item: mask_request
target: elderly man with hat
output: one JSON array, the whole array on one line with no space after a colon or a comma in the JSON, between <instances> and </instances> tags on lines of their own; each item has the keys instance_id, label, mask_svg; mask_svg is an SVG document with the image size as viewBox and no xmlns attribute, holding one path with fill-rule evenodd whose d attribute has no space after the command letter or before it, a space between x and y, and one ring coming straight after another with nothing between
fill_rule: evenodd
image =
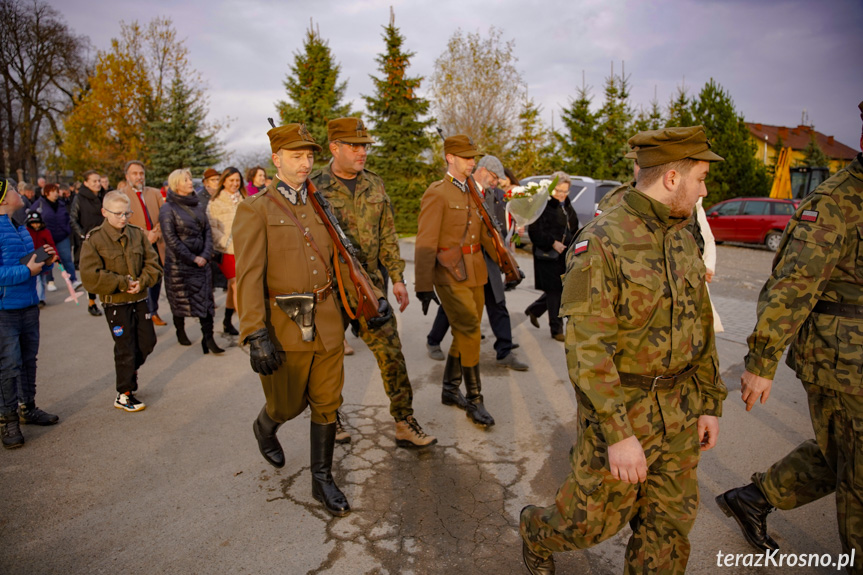
<instances>
[{"instance_id":1,"label":"elderly man with hat","mask_svg":"<svg viewBox=\"0 0 863 575\"><path fill-rule=\"evenodd\" d=\"M212 168L208 168L203 172L202 179L202 188L196 192L200 200L205 211L210 200L219 190L219 184L220 172Z\"/></svg>"},{"instance_id":2,"label":"elderly man with hat","mask_svg":"<svg viewBox=\"0 0 863 575\"><path fill-rule=\"evenodd\" d=\"M393 283L393 293L403 312L410 301L403 277L405 262L401 259L391 202L385 191L383 180L375 173L365 168L368 148L373 141L360 118L346 117L328 121L328 146L333 159L326 167L311 176L311 181L328 201L341 227L358 251L360 261L374 284L383 293L387 292L381 268L385 269ZM438 441L425 433L413 415L412 399L413 395L395 317L377 329L370 330L364 318L358 318L360 335L377 359L385 391L390 401L390 412L396 423L396 442L399 447L415 448L433 445ZM351 438L344 431L345 437L339 440L346 442Z\"/></svg>"},{"instance_id":3,"label":"elderly man with hat","mask_svg":"<svg viewBox=\"0 0 863 575\"><path fill-rule=\"evenodd\" d=\"M340 405L344 379L343 360L344 323L337 299L338 288L333 265L334 247L326 226L312 204L306 181L312 169L315 153L322 150L303 124L287 124L268 131L277 176L266 189L239 204L232 227L235 249L241 340L248 344L252 369L260 375L266 401L253 425L253 431L264 459L277 468L285 466L285 455L275 434L281 424L300 415L308 406L311 410L311 454L312 494L333 516L344 516L350 512L349 502L333 480L332 466L336 426L336 412ZM345 289L353 290L350 280L343 282Z\"/></svg>"},{"instance_id":4,"label":"elderly man with hat","mask_svg":"<svg viewBox=\"0 0 863 575\"><path fill-rule=\"evenodd\" d=\"M766 518L773 509L790 510L835 493L838 527L843 551L855 559L848 571L863 574L863 454L860 441L863 436L863 255L863 152L848 165L823 183L801 203L786 228L774 262L773 272L760 292L756 325L748 340L749 348L741 381L741 392L747 411L769 398L775 371L786 347L791 345L786 361L802 382L807 393L815 438L805 441L765 471L753 474L751 483L719 495L716 500L721 509L736 520L749 544L760 550L776 550L779 546L767 532ZM863 101L858 105L863 121ZM859 145L863 151L863 133Z\"/></svg>"},{"instance_id":5,"label":"elderly man with hat","mask_svg":"<svg viewBox=\"0 0 863 575\"><path fill-rule=\"evenodd\" d=\"M480 323L484 301L484 287L488 280L488 272L483 253L483 249L499 264L491 235L480 220L479 209L468 192L468 182L479 154L471 139L464 134L445 138L444 148L447 170L445 178L430 185L422 196L415 247L415 290L426 314L431 301L436 301L443 307L451 324L453 339L447 358L443 380L442 403L464 409L473 422L485 428L494 425L494 419L485 408L481 391L479 364L481 336ZM467 393L466 397L459 389L463 378Z\"/></svg>"},{"instance_id":6,"label":"elderly man with hat","mask_svg":"<svg viewBox=\"0 0 863 575\"><path fill-rule=\"evenodd\" d=\"M704 266L687 225L696 201L707 194L704 182L711 162L723 160L711 150L703 126L652 131L637 152L640 171L636 185L624 193L621 203L588 223L569 247L560 314L568 318L565 342L568 368L578 404L578 439L570 454L572 471L558 491L553 505L546 507L527 506L521 511L520 524L525 564L531 574L554 574L553 553L589 547L611 537L629 523L634 529L626 550L626 572L684 573L690 550L688 536L695 519L698 503L697 466L700 452L714 447L719 430L718 419L727 392L720 378L712 321L712 312L704 281Z\"/></svg>"}]
</instances>

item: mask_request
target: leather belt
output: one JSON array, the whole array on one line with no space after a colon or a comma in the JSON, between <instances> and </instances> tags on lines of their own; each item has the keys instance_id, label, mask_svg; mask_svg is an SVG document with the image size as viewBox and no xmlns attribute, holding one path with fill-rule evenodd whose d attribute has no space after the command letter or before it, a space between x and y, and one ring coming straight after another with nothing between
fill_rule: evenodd
<instances>
[{"instance_id":1,"label":"leather belt","mask_svg":"<svg viewBox=\"0 0 863 575\"><path fill-rule=\"evenodd\" d=\"M333 283L331 279L324 287L307 292L315 295L315 303L322 303L332 294L333 288ZM291 294L269 291L269 298L273 299L278 296L293 295Z\"/></svg>"},{"instance_id":2,"label":"leather belt","mask_svg":"<svg viewBox=\"0 0 863 575\"><path fill-rule=\"evenodd\" d=\"M619 372L621 385L628 387L637 387L650 391L671 389L678 383L682 382L694 375L697 370L697 366L689 366L678 374L666 376L653 376L633 374Z\"/></svg>"},{"instance_id":3,"label":"leather belt","mask_svg":"<svg viewBox=\"0 0 863 575\"><path fill-rule=\"evenodd\" d=\"M859 305L843 303L831 302L823 300L819 300L813 308L813 312L856 319L863 319L863 306Z\"/></svg>"},{"instance_id":4,"label":"leather belt","mask_svg":"<svg viewBox=\"0 0 863 575\"><path fill-rule=\"evenodd\" d=\"M470 254L479 252L482 248L481 249L481 244L477 243L478 244L464 245L461 246L461 250L463 254ZM453 248L442 247L438 249L439 252L446 251Z\"/></svg>"}]
</instances>

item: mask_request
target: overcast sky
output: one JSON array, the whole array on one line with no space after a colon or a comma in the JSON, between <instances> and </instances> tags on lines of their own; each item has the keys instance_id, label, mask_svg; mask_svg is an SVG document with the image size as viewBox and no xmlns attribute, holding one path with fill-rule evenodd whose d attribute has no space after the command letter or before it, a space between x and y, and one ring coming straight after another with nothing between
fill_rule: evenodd
<instances>
[{"instance_id":1,"label":"overcast sky","mask_svg":"<svg viewBox=\"0 0 863 575\"><path fill-rule=\"evenodd\" d=\"M647 108L655 92L664 107L682 83L695 95L711 77L728 90L747 121L790 126L799 124L804 109L815 128L858 150L861 129L857 105L863 97L863 1L707 0L628 1L616 0L547 0L543 2L510 0L320 0L300 2L293 0L49 0L63 15L76 33L89 36L95 49L107 49L111 38L119 35L119 20L146 22L158 15L170 17L190 50L191 64L207 80L211 120L231 119L230 127L221 135L228 149L235 152L268 151L266 117L276 115L274 102L285 98L284 80L303 41L310 19L314 19L348 83L346 95L355 110L364 108L361 96L373 93L369 74L378 74L374 57L383 51L382 28L389 20L389 6L394 6L397 25L414 55L409 73L430 78L435 61L456 29L485 34L492 25L502 30L504 39L514 39L518 65L532 96L543 108L544 121L560 126L559 115L582 82L583 71L598 108L602 99L602 88L613 61L617 72L622 60L632 85L632 103Z\"/></svg>"}]
</instances>

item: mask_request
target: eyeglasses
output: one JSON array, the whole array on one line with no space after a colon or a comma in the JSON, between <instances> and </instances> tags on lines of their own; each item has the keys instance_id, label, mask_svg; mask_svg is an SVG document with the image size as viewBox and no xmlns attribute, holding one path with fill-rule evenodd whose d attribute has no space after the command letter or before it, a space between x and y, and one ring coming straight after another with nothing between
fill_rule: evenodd
<instances>
[{"instance_id":1,"label":"eyeglasses","mask_svg":"<svg viewBox=\"0 0 863 575\"><path fill-rule=\"evenodd\" d=\"M360 150L366 151L370 148L371 144L365 143L349 143L341 141L336 141L337 144L345 145L350 147L352 151L356 152Z\"/></svg>"},{"instance_id":2,"label":"eyeglasses","mask_svg":"<svg viewBox=\"0 0 863 575\"><path fill-rule=\"evenodd\" d=\"M107 209L108 208L103 208L107 212L116 216L120 218L129 219L132 215L134 213L133 211L117 212L112 211Z\"/></svg>"}]
</instances>

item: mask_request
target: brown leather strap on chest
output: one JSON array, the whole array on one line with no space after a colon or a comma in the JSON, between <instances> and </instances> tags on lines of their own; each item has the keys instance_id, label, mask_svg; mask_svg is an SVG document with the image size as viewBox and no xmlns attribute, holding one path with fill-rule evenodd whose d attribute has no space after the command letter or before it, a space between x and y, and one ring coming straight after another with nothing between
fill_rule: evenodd
<instances>
[{"instance_id":1,"label":"brown leather strap on chest","mask_svg":"<svg viewBox=\"0 0 863 575\"><path fill-rule=\"evenodd\" d=\"M327 258L324 257L322 253L310 232L301 224L295 214L281 204L274 198L271 196L267 195L268 199L288 216L302 232L307 241L318 255L321 260L322 264L326 267ZM328 282L332 282L332 275L330 270L327 266Z\"/></svg>"}]
</instances>

